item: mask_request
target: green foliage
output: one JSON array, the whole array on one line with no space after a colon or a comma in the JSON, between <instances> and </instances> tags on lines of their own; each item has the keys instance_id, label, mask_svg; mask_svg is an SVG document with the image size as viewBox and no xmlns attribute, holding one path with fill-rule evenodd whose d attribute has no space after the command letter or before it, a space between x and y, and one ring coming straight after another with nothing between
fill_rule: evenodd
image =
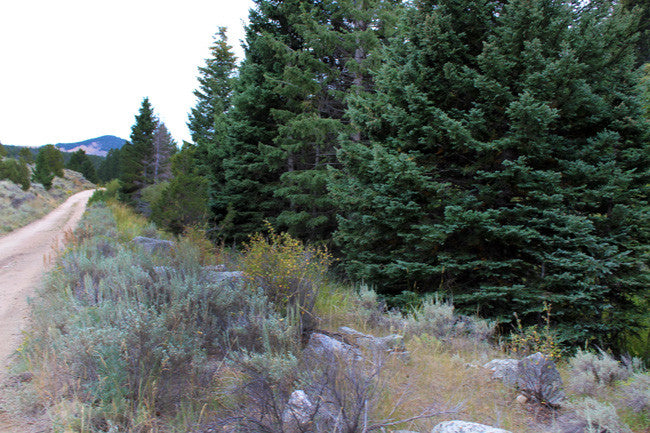
<instances>
[{"instance_id":1,"label":"green foliage","mask_svg":"<svg viewBox=\"0 0 650 433\"><path fill-rule=\"evenodd\" d=\"M551 303L562 341L579 344L589 341L620 348L622 332L639 326L642 314L633 300L648 287L647 248L648 238L649 132L647 122L639 121L642 114L633 46L626 43L634 22L622 9L602 1L577 10L570 3L541 1L484 2L449 2L418 1L407 7L398 35L386 51L385 64L375 73L376 93L351 96L350 117L365 139L343 141L339 154L342 170L333 172L329 190L341 208L337 236L349 274L377 286L383 294L440 290L451 296L460 311L473 311L509 324L517 311L524 327L542 323L543 299Z\"/></svg>"},{"instance_id":2,"label":"green foliage","mask_svg":"<svg viewBox=\"0 0 650 433\"><path fill-rule=\"evenodd\" d=\"M272 227L268 225L268 235L255 234L245 243L241 263L242 270L253 285L261 288L270 301L276 306L280 312L291 311L299 317L300 329L304 331L314 328L316 322L313 311L319 289L324 284L326 275L332 259L329 253L326 249L307 246L287 233L276 233Z\"/></svg>"},{"instance_id":3,"label":"green foliage","mask_svg":"<svg viewBox=\"0 0 650 433\"><path fill-rule=\"evenodd\" d=\"M396 1L343 1L307 2L294 0L283 2L257 0L248 28L246 57L241 67L232 101L234 107L228 112L229 132L222 164L224 177L213 184L211 206L224 237L237 240L262 229L265 219L303 240L328 242L336 226L335 204L326 191L327 167L337 164L336 150L340 136L356 135L344 117L349 93L369 90L372 82L369 68L375 61L371 54L391 32Z\"/></svg>"},{"instance_id":4,"label":"green foliage","mask_svg":"<svg viewBox=\"0 0 650 433\"><path fill-rule=\"evenodd\" d=\"M97 189L90 198L88 204L91 204L97 202L105 202L111 200L116 200L119 198L120 184L118 179L113 179L105 185L104 189Z\"/></svg>"},{"instance_id":5,"label":"green foliage","mask_svg":"<svg viewBox=\"0 0 650 433\"><path fill-rule=\"evenodd\" d=\"M0 159L6 157L8 153L4 146L3 146L1 142L0 143Z\"/></svg>"},{"instance_id":6,"label":"green foliage","mask_svg":"<svg viewBox=\"0 0 650 433\"><path fill-rule=\"evenodd\" d=\"M32 181L42 184L45 189L48 190L51 188L54 175L53 171L50 167L46 153L42 148L38 154L36 160L36 164L34 169L32 173Z\"/></svg>"},{"instance_id":7,"label":"green foliage","mask_svg":"<svg viewBox=\"0 0 650 433\"><path fill-rule=\"evenodd\" d=\"M110 149L106 157L102 160L97 170L98 179L102 182L108 182L114 179L119 179L121 174L121 166L120 149Z\"/></svg>"},{"instance_id":8,"label":"green foliage","mask_svg":"<svg viewBox=\"0 0 650 433\"><path fill-rule=\"evenodd\" d=\"M180 234L188 227L201 225L206 222L208 213L208 179L200 175L200 168L196 163L197 148L192 146L186 146L182 151L172 157L172 180L157 188L158 196L149 200L151 204L151 217L159 226L176 234Z\"/></svg>"},{"instance_id":9,"label":"green foliage","mask_svg":"<svg viewBox=\"0 0 650 433\"><path fill-rule=\"evenodd\" d=\"M29 148L25 147L21 147L19 151L19 158L23 160L27 164L33 164L34 162L34 155L32 151Z\"/></svg>"},{"instance_id":10,"label":"green foliage","mask_svg":"<svg viewBox=\"0 0 650 433\"><path fill-rule=\"evenodd\" d=\"M6 158L4 159L0 159L0 180L5 179L9 180L21 186L21 187L25 192L31 187L30 176L30 171L26 163L23 159L18 160L11 158Z\"/></svg>"},{"instance_id":11,"label":"green foliage","mask_svg":"<svg viewBox=\"0 0 650 433\"><path fill-rule=\"evenodd\" d=\"M92 162L88 156L82 148L72 154L67 164L66 168L76 171L80 173L88 180L93 183L96 183L98 180L97 174L94 166Z\"/></svg>"},{"instance_id":12,"label":"green foliage","mask_svg":"<svg viewBox=\"0 0 650 433\"><path fill-rule=\"evenodd\" d=\"M64 177L64 158L62 152L53 145L47 145L38 150L40 155L41 151L44 155L43 158L45 165L51 172L54 176L59 177Z\"/></svg>"},{"instance_id":13,"label":"green foliage","mask_svg":"<svg viewBox=\"0 0 650 433\"><path fill-rule=\"evenodd\" d=\"M145 187L154 183L154 173L150 165L154 154L154 136L158 123L148 98L144 98L138 113L135 118L135 122L132 127L131 138L131 142L126 142L119 152L120 158L120 179L122 187L121 194L121 198L128 203L136 203L139 198L140 191Z\"/></svg>"}]
</instances>

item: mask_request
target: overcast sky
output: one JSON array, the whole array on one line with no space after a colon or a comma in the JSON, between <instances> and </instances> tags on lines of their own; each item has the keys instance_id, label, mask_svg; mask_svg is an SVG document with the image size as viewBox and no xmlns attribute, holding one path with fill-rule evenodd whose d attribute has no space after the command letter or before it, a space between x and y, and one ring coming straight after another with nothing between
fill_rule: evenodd
<instances>
[{"instance_id":1,"label":"overcast sky","mask_svg":"<svg viewBox=\"0 0 650 433\"><path fill-rule=\"evenodd\" d=\"M228 26L229 43L234 46L238 57L242 56L240 45L252 0L0 0L0 140L3 144L38 146L51 143L74 142L105 135L117 135L127 140L143 97L148 96L157 114L179 143L188 139L187 115L195 101L192 91L197 87L197 70L208 56L212 38L219 26Z\"/></svg>"}]
</instances>

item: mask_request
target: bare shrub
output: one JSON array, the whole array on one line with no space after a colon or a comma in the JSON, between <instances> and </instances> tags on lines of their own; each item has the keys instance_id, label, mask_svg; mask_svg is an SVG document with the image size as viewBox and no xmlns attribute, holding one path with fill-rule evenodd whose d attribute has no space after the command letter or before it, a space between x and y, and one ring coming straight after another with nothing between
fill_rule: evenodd
<instances>
[{"instance_id":1,"label":"bare shrub","mask_svg":"<svg viewBox=\"0 0 650 433\"><path fill-rule=\"evenodd\" d=\"M517 386L527 398L540 404L550 407L558 407L563 401L565 396L561 377L554 363L551 359L540 353L536 353L523 359L518 363L517 372Z\"/></svg>"}]
</instances>

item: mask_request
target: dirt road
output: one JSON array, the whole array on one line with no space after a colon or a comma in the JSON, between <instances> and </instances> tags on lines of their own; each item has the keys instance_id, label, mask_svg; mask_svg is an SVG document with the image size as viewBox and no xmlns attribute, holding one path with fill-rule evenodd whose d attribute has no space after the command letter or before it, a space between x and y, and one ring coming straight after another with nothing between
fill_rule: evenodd
<instances>
[{"instance_id":1,"label":"dirt road","mask_svg":"<svg viewBox=\"0 0 650 433\"><path fill-rule=\"evenodd\" d=\"M88 190L74 195L52 212L43 218L0 238L0 384L4 379L10 356L20 344L21 332L25 327L28 314L27 307L27 297L32 296L41 282L43 274L50 265L48 258L62 245L63 234L66 230L75 228L84 212L87 201L94 191ZM10 426L0 413L0 432L22 432L25 430Z\"/></svg>"}]
</instances>

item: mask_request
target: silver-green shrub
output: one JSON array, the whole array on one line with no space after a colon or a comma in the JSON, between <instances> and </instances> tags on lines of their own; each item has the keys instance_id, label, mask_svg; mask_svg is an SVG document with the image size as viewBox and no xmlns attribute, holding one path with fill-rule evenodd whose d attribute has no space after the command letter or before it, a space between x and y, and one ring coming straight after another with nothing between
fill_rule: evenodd
<instances>
[{"instance_id":1,"label":"silver-green shrub","mask_svg":"<svg viewBox=\"0 0 650 433\"><path fill-rule=\"evenodd\" d=\"M650 413L650 374L636 373L630 379L629 383L622 388L623 401L625 405L637 413L642 412Z\"/></svg>"},{"instance_id":2,"label":"silver-green shrub","mask_svg":"<svg viewBox=\"0 0 650 433\"><path fill-rule=\"evenodd\" d=\"M73 244L60 258L48 279L42 298L35 305L34 332L23 352L36 365L44 359L56 359L56 369L41 363L41 368L51 370L50 383L57 388L49 391L60 398L77 399L94 408L99 426L110 423L125 431L136 430L133 421L143 408L152 413L172 416L188 402L210 398L210 385L220 364L242 352L253 360L280 353L290 354L296 350L296 330L287 319L281 317L262 291L241 279L215 282L212 269L203 268L198 260L200 254L190 243L182 242L168 255L145 255L130 245L116 242L116 225L109 209L102 205L90 208L75 236Z\"/></svg>"},{"instance_id":3,"label":"silver-green shrub","mask_svg":"<svg viewBox=\"0 0 650 433\"><path fill-rule=\"evenodd\" d=\"M570 369L570 377L568 381L568 388L573 392L577 394L590 395L594 395L604 387L611 386L614 382L625 380L630 377L631 372L630 369L603 351L597 353L579 350L569 361Z\"/></svg>"},{"instance_id":4,"label":"silver-green shrub","mask_svg":"<svg viewBox=\"0 0 650 433\"><path fill-rule=\"evenodd\" d=\"M405 319L405 333L413 335L428 334L441 339L445 339L453 337L466 337L478 341L486 341L494 334L495 328L495 324L477 317L463 316L459 316L455 314L453 305L449 302L443 301L436 297L425 299L421 306L408 314Z\"/></svg>"}]
</instances>

